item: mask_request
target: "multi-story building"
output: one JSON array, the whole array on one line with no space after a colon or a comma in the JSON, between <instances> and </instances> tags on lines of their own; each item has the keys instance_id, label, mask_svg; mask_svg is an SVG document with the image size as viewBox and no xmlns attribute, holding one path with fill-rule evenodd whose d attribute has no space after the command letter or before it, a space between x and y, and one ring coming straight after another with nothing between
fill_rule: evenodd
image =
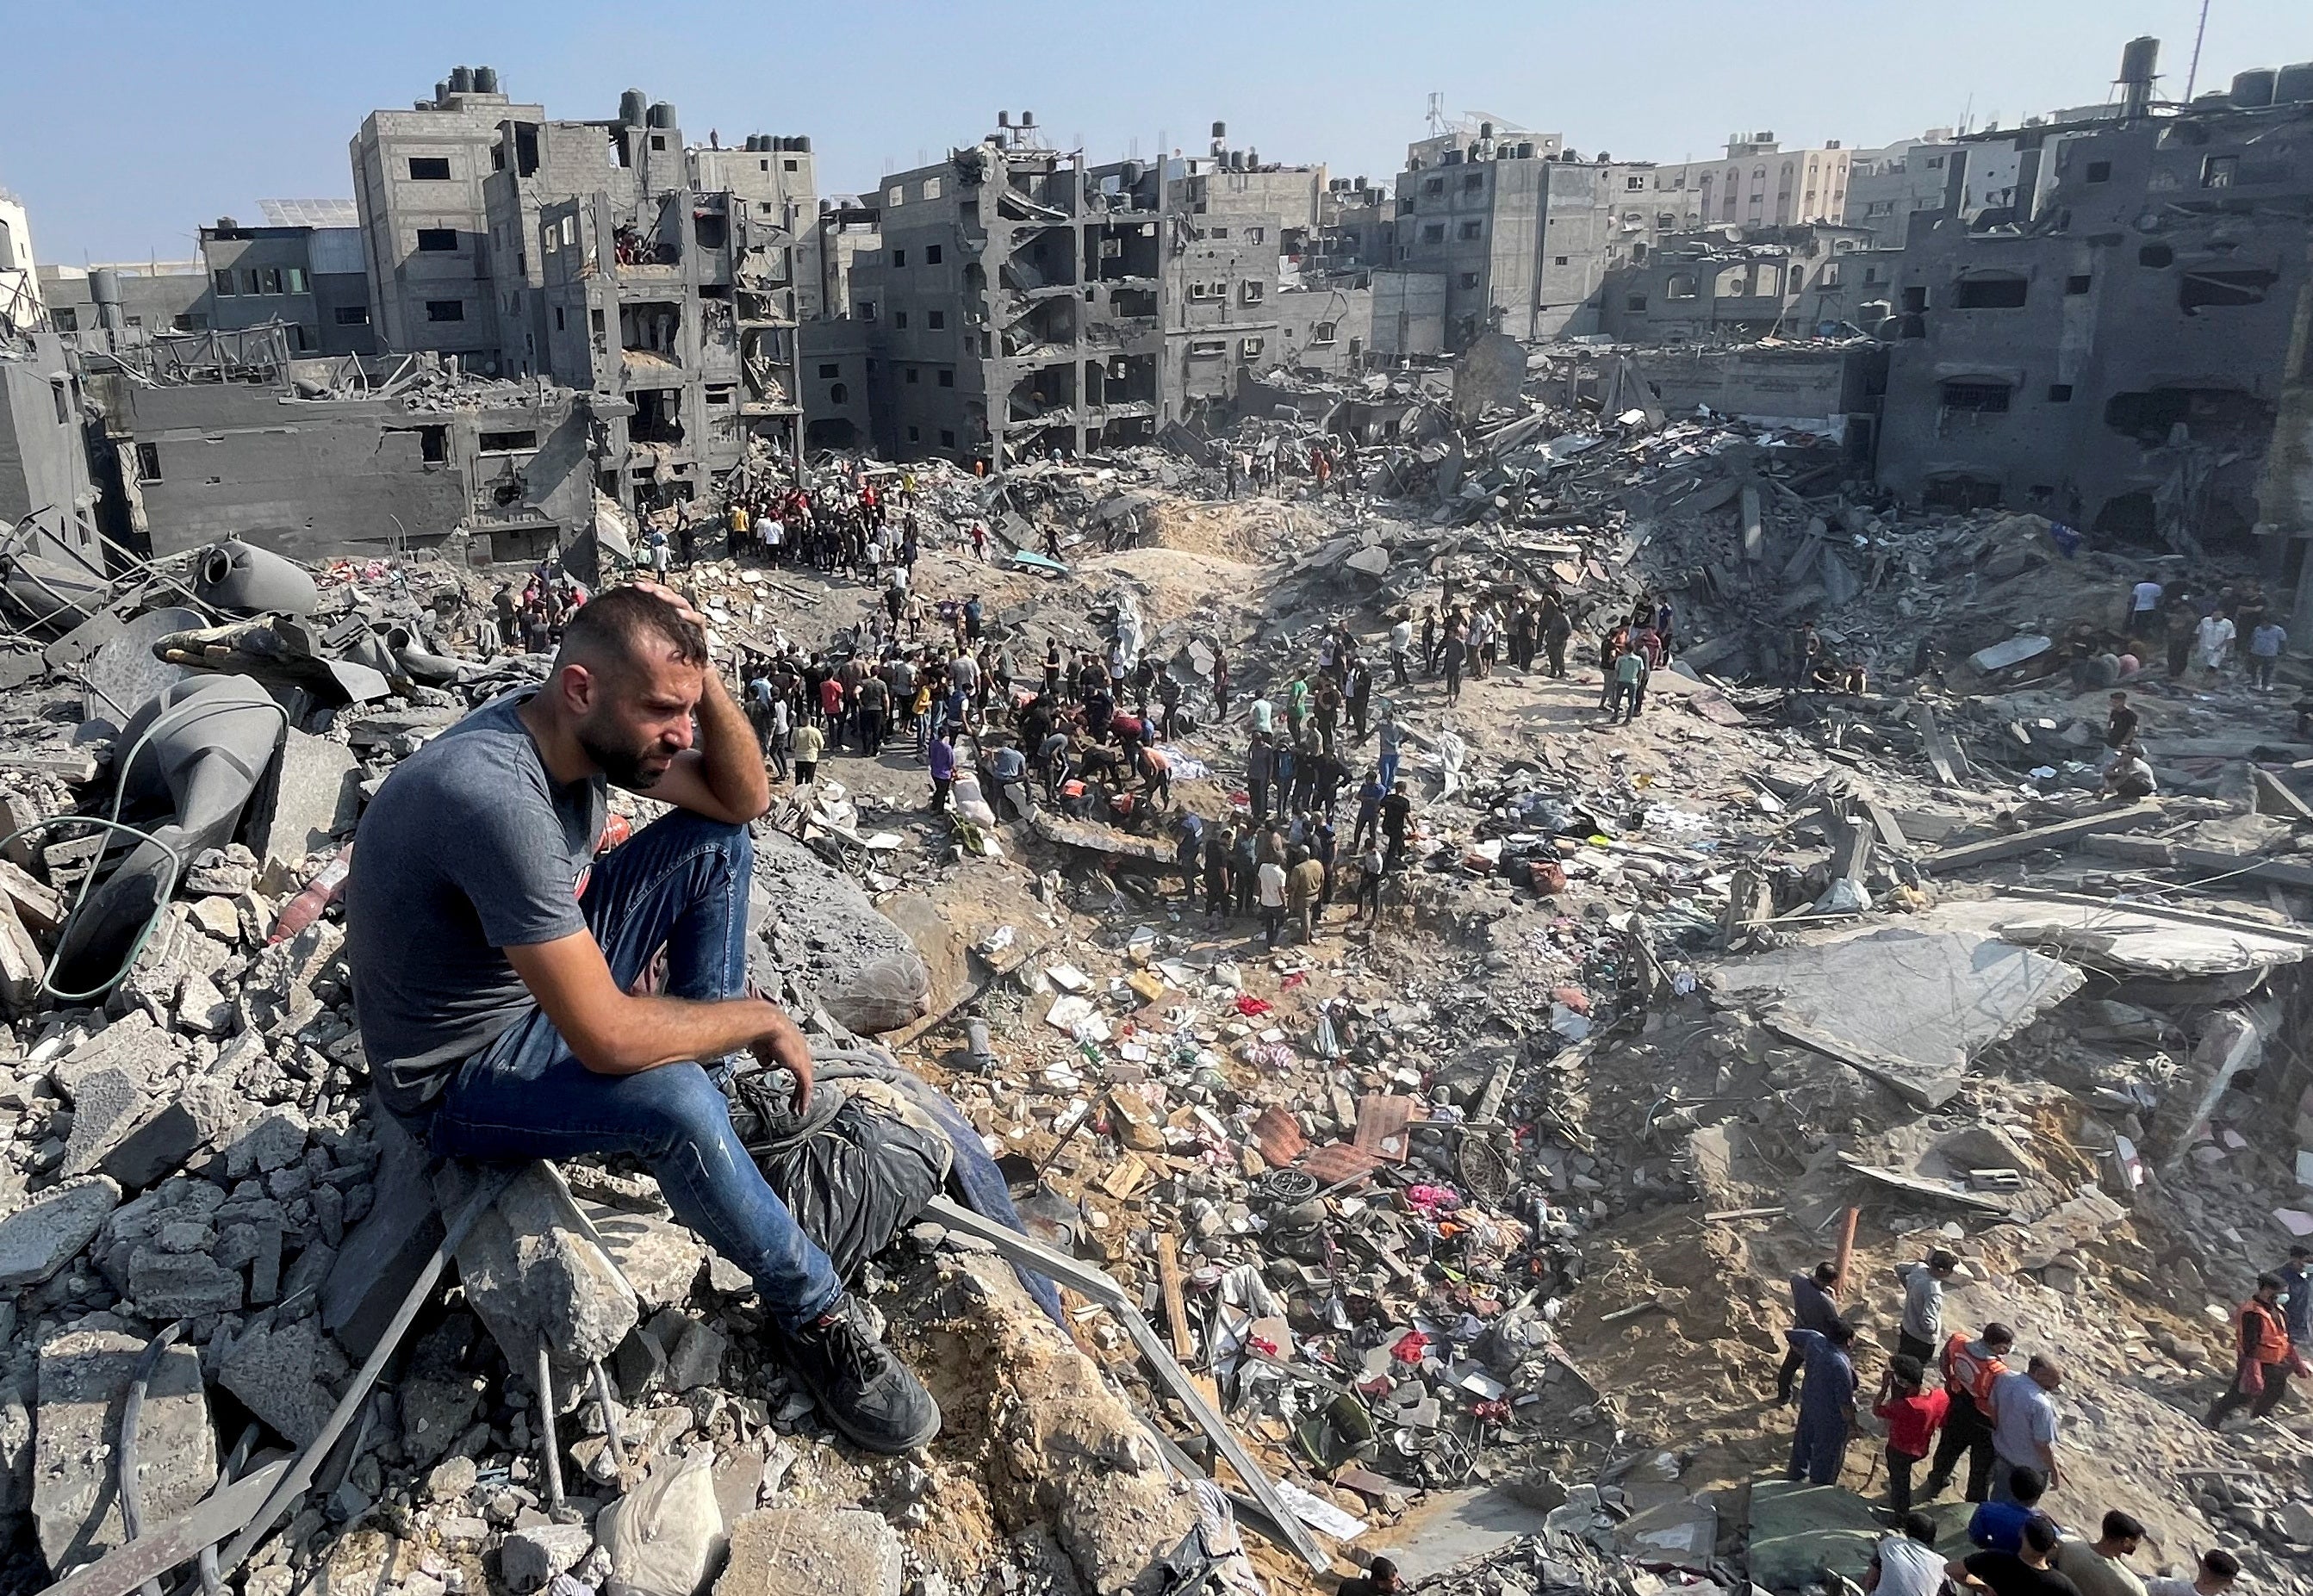
<instances>
[{"instance_id":1,"label":"multi-story building","mask_svg":"<svg viewBox=\"0 0 2313 1596\"><path fill-rule=\"evenodd\" d=\"M1912 215L1916 212L1937 213L1944 207L1951 157L1957 149L1951 128L1930 128L1916 138L1902 140L1884 147L1851 152L1845 221L1870 231L1878 246L1899 250L1904 242Z\"/></svg>"},{"instance_id":2,"label":"multi-story building","mask_svg":"<svg viewBox=\"0 0 2313 1596\"><path fill-rule=\"evenodd\" d=\"M1152 439L1165 413L1165 366L1177 330L1183 362L1189 360L1191 309L1184 286L1171 294L1165 268L1194 242L1191 221L1168 215L1162 169L1133 161L1096 167L1043 145L1029 112L1016 129L1006 113L994 135L938 163L885 177L879 199L881 249L857 254L851 269L854 315L875 325L872 381L877 443L893 459L937 454L997 468L1055 452L1068 455ZM1224 272L1217 259L1193 320L1218 324L1204 302ZM1236 224L1223 224L1232 252L1251 243Z\"/></svg>"},{"instance_id":3,"label":"multi-story building","mask_svg":"<svg viewBox=\"0 0 2313 1596\"><path fill-rule=\"evenodd\" d=\"M210 326L210 280L205 261L195 259L102 263L76 267L44 263L37 268L50 325L77 349L110 351L142 345L152 335L171 331L198 331Z\"/></svg>"},{"instance_id":4,"label":"multi-story building","mask_svg":"<svg viewBox=\"0 0 2313 1596\"><path fill-rule=\"evenodd\" d=\"M523 253L539 262L538 315L540 367L561 383L626 400L631 414L606 423L598 467L604 488L641 511L703 495L761 439L790 461L802 446L800 385L797 379L797 267L814 276L815 263L799 259L797 221L816 222L815 205L778 197L786 171L742 190L697 189L673 107L630 92L609 133L615 157L593 190L542 203ZM742 180L742 162L778 162L784 156L760 135L740 152L714 151L700 169L722 181ZM555 124L541 129L542 151L568 130L592 124Z\"/></svg>"},{"instance_id":5,"label":"multi-story building","mask_svg":"<svg viewBox=\"0 0 2313 1596\"><path fill-rule=\"evenodd\" d=\"M1605 273L1634 258L1652 236L1649 214L1631 199L1643 194L1651 168L1640 163L1584 161L1557 153L1561 141L1519 134L1494 135L1488 122L1478 134L1448 133L1410 146L1408 169L1396 176L1395 265L1445 277L1444 346L1448 353L1465 348L1489 329L1531 341L1595 330L1597 294Z\"/></svg>"},{"instance_id":6,"label":"multi-story building","mask_svg":"<svg viewBox=\"0 0 2313 1596\"><path fill-rule=\"evenodd\" d=\"M2140 40L2121 117L2017 130L2016 204L1997 227L1972 224L1955 203L1930 224L1914 224L1896 284L1886 423L1878 459L1883 485L1913 504L2007 504L2083 527L2106 541L2263 548L2282 579L2307 570L2301 539L2313 525L2313 373L2303 355L2313 302L2304 220L2313 206L2313 69L2245 75L2231 95L2159 114L2150 103L2150 56ZM1977 146L1965 139L1954 160L1974 161Z\"/></svg>"},{"instance_id":7,"label":"multi-story building","mask_svg":"<svg viewBox=\"0 0 2313 1596\"><path fill-rule=\"evenodd\" d=\"M1875 251L1869 229L1807 225L1744 230L1711 229L1661 238L1643 260L1611 271L1601 293L1601 329L1619 340L1646 343L1748 341L1775 334L1796 338L1851 331L1855 310L1873 288L1883 300L1901 251Z\"/></svg>"},{"instance_id":8,"label":"multi-story building","mask_svg":"<svg viewBox=\"0 0 2313 1596\"><path fill-rule=\"evenodd\" d=\"M1816 148L1783 151L1772 131L1729 136L1723 160L1655 164L1643 192L1657 225L1665 232L1730 224L1749 228L1812 223L1841 224L1846 214L1851 153L1835 140Z\"/></svg>"},{"instance_id":9,"label":"multi-story building","mask_svg":"<svg viewBox=\"0 0 2313 1596\"><path fill-rule=\"evenodd\" d=\"M376 337L382 347L398 354L428 349L453 355L490 375L502 370L503 348L485 180L523 147L508 130L544 122L543 106L514 103L501 91L495 68L459 66L435 88L435 95L404 110L373 111L348 146Z\"/></svg>"},{"instance_id":10,"label":"multi-story building","mask_svg":"<svg viewBox=\"0 0 2313 1596\"><path fill-rule=\"evenodd\" d=\"M268 224L251 228L226 217L199 230L202 259L208 278L207 294L198 312L206 326L230 331L281 321L295 354L371 355L378 352L360 232L350 202L264 202L261 206Z\"/></svg>"}]
</instances>

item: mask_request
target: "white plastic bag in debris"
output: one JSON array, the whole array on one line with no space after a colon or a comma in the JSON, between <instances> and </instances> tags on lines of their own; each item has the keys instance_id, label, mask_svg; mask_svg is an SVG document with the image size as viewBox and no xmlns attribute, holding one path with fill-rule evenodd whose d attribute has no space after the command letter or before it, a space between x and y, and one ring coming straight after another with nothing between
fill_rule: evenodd
<instances>
[{"instance_id":1,"label":"white plastic bag in debris","mask_svg":"<svg viewBox=\"0 0 2313 1596\"><path fill-rule=\"evenodd\" d=\"M1439 732L1433 739L1432 745L1443 782L1441 798L1451 798L1461 785L1463 767L1466 759L1466 745L1463 740L1450 732Z\"/></svg>"},{"instance_id":2,"label":"white plastic bag in debris","mask_svg":"<svg viewBox=\"0 0 2313 1596\"><path fill-rule=\"evenodd\" d=\"M713 1448L702 1445L690 1450L678 1462L660 1467L629 1495L602 1510L596 1526L598 1540L610 1555L612 1568L605 1586L605 1596L694 1596L723 1551L726 1536L712 1481Z\"/></svg>"}]
</instances>

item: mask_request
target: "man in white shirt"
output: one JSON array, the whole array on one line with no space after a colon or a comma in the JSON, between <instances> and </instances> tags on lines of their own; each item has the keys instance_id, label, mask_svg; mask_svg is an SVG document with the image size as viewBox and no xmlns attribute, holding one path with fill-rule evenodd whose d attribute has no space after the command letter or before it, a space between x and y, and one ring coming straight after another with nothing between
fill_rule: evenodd
<instances>
[{"instance_id":1,"label":"man in white shirt","mask_svg":"<svg viewBox=\"0 0 2313 1596\"><path fill-rule=\"evenodd\" d=\"M1904 1515L1901 1535L1886 1535L1878 1542L1862 1588L1872 1596L1939 1596L1944 1584L1945 1559L1932 1548L1937 1531L1934 1521L1922 1513L1913 1513Z\"/></svg>"},{"instance_id":2,"label":"man in white shirt","mask_svg":"<svg viewBox=\"0 0 2313 1596\"><path fill-rule=\"evenodd\" d=\"M2221 1548L2213 1548L2202 1555L2194 1578L2168 1577L2157 1578L2145 1583L2147 1596L2226 1596L2239 1576L2240 1565L2236 1556Z\"/></svg>"},{"instance_id":3,"label":"man in white shirt","mask_svg":"<svg viewBox=\"0 0 2313 1596\"><path fill-rule=\"evenodd\" d=\"M1261 864L1258 873L1259 910L1266 945L1272 949L1277 946L1281 931L1287 899L1287 873L1281 863L1272 857Z\"/></svg>"},{"instance_id":4,"label":"man in white shirt","mask_svg":"<svg viewBox=\"0 0 2313 1596\"><path fill-rule=\"evenodd\" d=\"M2151 636L2164 590L2161 584L2149 575L2135 583L2132 590L2128 636L2133 639Z\"/></svg>"},{"instance_id":5,"label":"man in white shirt","mask_svg":"<svg viewBox=\"0 0 2313 1596\"><path fill-rule=\"evenodd\" d=\"M2230 618L2217 612L2202 618L2195 633L2195 661L2213 677L2221 674L2226 666L2236 635L2235 626Z\"/></svg>"}]
</instances>

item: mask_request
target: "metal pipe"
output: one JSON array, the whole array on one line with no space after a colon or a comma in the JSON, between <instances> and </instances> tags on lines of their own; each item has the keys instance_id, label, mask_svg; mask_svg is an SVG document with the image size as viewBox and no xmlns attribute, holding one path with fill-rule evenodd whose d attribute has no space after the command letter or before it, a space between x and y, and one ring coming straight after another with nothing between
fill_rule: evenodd
<instances>
[{"instance_id":1,"label":"metal pipe","mask_svg":"<svg viewBox=\"0 0 2313 1596\"><path fill-rule=\"evenodd\" d=\"M613 1465L622 1478L627 1475L628 1460L619 1427L620 1410L613 1393L604 1366L600 1359L594 1359L591 1366L598 1401L604 1417L607 1445Z\"/></svg>"},{"instance_id":2,"label":"metal pipe","mask_svg":"<svg viewBox=\"0 0 2313 1596\"><path fill-rule=\"evenodd\" d=\"M546 1340L541 1339L537 1349L535 1375L544 1463L550 1511L560 1511L566 1504L558 1449L550 1352Z\"/></svg>"},{"instance_id":3,"label":"metal pipe","mask_svg":"<svg viewBox=\"0 0 2313 1596\"><path fill-rule=\"evenodd\" d=\"M115 1457L118 1478L117 1487L126 1539L134 1540L143 1532L141 1493L136 1475L136 1441L142 1406L149 1381L167 1349L175 1343L185 1326L181 1319L166 1327L148 1343L133 1369L123 1403ZM163 1596L158 1577L145 1581L142 1587L143 1596Z\"/></svg>"}]
</instances>

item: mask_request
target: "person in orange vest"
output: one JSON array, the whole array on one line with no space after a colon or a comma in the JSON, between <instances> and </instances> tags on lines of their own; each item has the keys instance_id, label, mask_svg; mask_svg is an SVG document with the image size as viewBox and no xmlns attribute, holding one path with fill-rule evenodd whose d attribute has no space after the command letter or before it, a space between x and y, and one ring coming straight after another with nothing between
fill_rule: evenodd
<instances>
[{"instance_id":1,"label":"person in orange vest","mask_svg":"<svg viewBox=\"0 0 2313 1596\"><path fill-rule=\"evenodd\" d=\"M1919 1500L1932 1500L1949 1485L1956 1465L1964 1452L1968 1459L1968 1477L1964 1499L1980 1504L1989 1497L1993 1455L1991 1391L1996 1381L2009 1371L2004 1360L2014 1346L2014 1332L2007 1327L1993 1321L1974 1341L1958 1332L1948 1337L1940 1358L1949 1403L1929 1475L1922 1486Z\"/></svg>"},{"instance_id":2,"label":"person in orange vest","mask_svg":"<svg viewBox=\"0 0 2313 1596\"><path fill-rule=\"evenodd\" d=\"M2280 1276L2270 1272L2259 1275L2253 1296L2242 1303L2238 1315L2237 1369L2230 1384L2203 1421L2212 1429L2220 1429L2226 1416L2247 1405L2253 1418L2269 1414L2284 1396L2295 1357L2279 1299L2283 1284Z\"/></svg>"}]
</instances>

